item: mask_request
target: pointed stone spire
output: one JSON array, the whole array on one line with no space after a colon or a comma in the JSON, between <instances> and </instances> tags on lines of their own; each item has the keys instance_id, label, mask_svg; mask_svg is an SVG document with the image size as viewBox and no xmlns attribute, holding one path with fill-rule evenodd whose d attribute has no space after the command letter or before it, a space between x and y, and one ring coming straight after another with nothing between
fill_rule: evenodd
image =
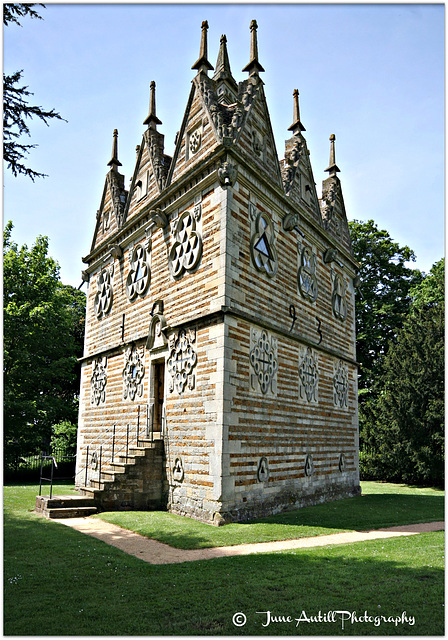
<instances>
[{"instance_id":1,"label":"pointed stone spire","mask_svg":"<svg viewBox=\"0 0 448 640\"><path fill-rule=\"evenodd\" d=\"M154 81L151 81L150 86L150 100L149 113L143 124L147 124L149 128L156 129L157 125L162 123L156 116L155 89L156 85Z\"/></svg>"},{"instance_id":2,"label":"pointed stone spire","mask_svg":"<svg viewBox=\"0 0 448 640\"><path fill-rule=\"evenodd\" d=\"M242 72L249 72L250 75L257 74L264 71L264 69L261 65L258 60L257 30L258 26L256 20L252 20L250 25L251 35L250 60L250 62L243 68Z\"/></svg>"},{"instance_id":3,"label":"pointed stone spire","mask_svg":"<svg viewBox=\"0 0 448 640\"><path fill-rule=\"evenodd\" d=\"M225 35L222 35L220 41L220 47L216 64L216 70L212 80L227 79L232 77L231 72L227 49L226 42L227 44L227 39Z\"/></svg>"},{"instance_id":4,"label":"pointed stone spire","mask_svg":"<svg viewBox=\"0 0 448 640\"><path fill-rule=\"evenodd\" d=\"M112 170L113 169L119 167L117 166L122 166L121 162L119 162L118 157L118 130L114 128L113 137L112 157L111 159L107 164L107 166L110 166Z\"/></svg>"},{"instance_id":5,"label":"pointed stone spire","mask_svg":"<svg viewBox=\"0 0 448 640\"><path fill-rule=\"evenodd\" d=\"M329 172L330 177L331 176L335 176L337 172L340 172L340 170L336 164L335 159L335 141L336 137L335 134L331 134L330 139L329 137L330 143L330 156L329 167L324 171Z\"/></svg>"},{"instance_id":6,"label":"pointed stone spire","mask_svg":"<svg viewBox=\"0 0 448 640\"><path fill-rule=\"evenodd\" d=\"M202 31L201 36L201 42L200 49L199 58L196 62L192 67L192 69L196 69L199 71L203 70L207 73L208 70L213 70L214 68L210 63L207 58L207 31L209 26L207 21L203 21L201 27Z\"/></svg>"},{"instance_id":7,"label":"pointed stone spire","mask_svg":"<svg viewBox=\"0 0 448 640\"><path fill-rule=\"evenodd\" d=\"M301 132L306 130L302 124L300 120L299 101L299 91L296 89L294 89L293 94L294 101L293 114L293 123L288 129L288 131L292 131L296 136Z\"/></svg>"}]
</instances>

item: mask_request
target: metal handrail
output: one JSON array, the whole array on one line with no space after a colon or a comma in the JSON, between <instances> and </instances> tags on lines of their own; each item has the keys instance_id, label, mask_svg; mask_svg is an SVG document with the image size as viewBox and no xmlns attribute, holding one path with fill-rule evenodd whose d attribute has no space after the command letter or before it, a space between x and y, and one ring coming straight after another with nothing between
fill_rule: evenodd
<instances>
[{"instance_id":1,"label":"metal handrail","mask_svg":"<svg viewBox=\"0 0 448 640\"><path fill-rule=\"evenodd\" d=\"M130 445L135 441L138 448L141 439L140 436L140 405L138 405L137 421L135 433L132 435L129 423L118 430L116 423L104 433L112 431L112 435L106 441L103 434L101 440L101 444L97 444L95 449L91 451L90 445L87 445L85 452L85 466L77 471L77 478L81 473L85 473L84 483L86 487L89 479L89 462L95 455L97 462L94 471L98 473L96 481L101 482L101 475L103 464L114 464L114 460L117 455L124 455L126 463L128 462L129 450ZM145 436L150 438L151 443L154 441L154 426L149 414L149 406L146 404L146 431ZM110 453L109 461L107 458Z\"/></svg>"}]
</instances>

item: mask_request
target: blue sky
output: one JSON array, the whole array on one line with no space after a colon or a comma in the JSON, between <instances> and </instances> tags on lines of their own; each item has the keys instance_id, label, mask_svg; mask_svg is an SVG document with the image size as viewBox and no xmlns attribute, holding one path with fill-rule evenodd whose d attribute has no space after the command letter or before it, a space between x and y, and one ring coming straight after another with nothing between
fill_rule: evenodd
<instances>
[{"instance_id":1,"label":"blue sky","mask_svg":"<svg viewBox=\"0 0 448 640\"><path fill-rule=\"evenodd\" d=\"M299 88L301 116L319 194L328 164L330 134L336 133L336 157L349 219L373 220L401 245L409 245L417 255L415 266L427 272L444 254L444 4L412 4L195 4L48 4L41 10L42 20L23 19L21 27L11 25L4 29L4 73L24 69L23 81L34 94L29 102L57 110L68 122L51 121L49 127L32 120L30 142L40 145L29 156L29 166L50 176L35 181L4 172L4 219L14 221L13 240L31 245L39 233L50 237L50 255L60 263L62 282L77 286L81 283L82 257L88 255L111 153L113 129L119 129L119 157L128 188L135 164L135 146L140 144L149 103L149 83L156 80L157 114L163 124L157 128L165 135L165 153L172 154L195 72L190 69L199 54L201 22L208 19L208 59L215 65L221 33L226 33L232 73L238 82L248 76L240 70L249 62L250 20L258 20L259 59L264 68L263 78L278 152L281 159L293 114L292 90Z\"/></svg>"}]
</instances>

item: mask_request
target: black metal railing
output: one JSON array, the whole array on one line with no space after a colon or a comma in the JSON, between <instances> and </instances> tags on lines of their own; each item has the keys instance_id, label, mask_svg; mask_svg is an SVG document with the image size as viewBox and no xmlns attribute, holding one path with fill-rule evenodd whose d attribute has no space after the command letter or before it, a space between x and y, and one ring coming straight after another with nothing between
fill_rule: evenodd
<instances>
[{"instance_id":1,"label":"black metal railing","mask_svg":"<svg viewBox=\"0 0 448 640\"><path fill-rule=\"evenodd\" d=\"M154 404L146 405L146 428L144 428L142 434L141 419L141 405L137 406L137 417L135 427L127 423L125 427L120 428L115 424L105 432L100 442L94 445L90 444L86 446L83 466L78 472L78 476L83 477L85 487L89 486L89 482L96 481L100 486L102 473L109 469L115 464L117 458L122 458L127 465L129 458L129 450L134 444L138 447L144 442L149 440L153 444L155 434L153 417L154 409ZM163 432L163 421L160 430L161 436ZM107 440L104 436L109 434Z\"/></svg>"},{"instance_id":2,"label":"black metal railing","mask_svg":"<svg viewBox=\"0 0 448 640\"><path fill-rule=\"evenodd\" d=\"M65 463L73 463L76 459L76 455L58 455L54 454L48 455L42 452L41 455L39 484L39 496L41 496L43 482L50 482L50 498L52 498L53 490L53 485L55 480L59 481L74 480L75 476L74 473L68 476L55 475L55 470L59 469L58 464ZM51 460L49 469L45 462L49 460L50 462ZM50 474L49 478L43 475L49 471ZM61 465L62 470L65 465Z\"/></svg>"}]
</instances>

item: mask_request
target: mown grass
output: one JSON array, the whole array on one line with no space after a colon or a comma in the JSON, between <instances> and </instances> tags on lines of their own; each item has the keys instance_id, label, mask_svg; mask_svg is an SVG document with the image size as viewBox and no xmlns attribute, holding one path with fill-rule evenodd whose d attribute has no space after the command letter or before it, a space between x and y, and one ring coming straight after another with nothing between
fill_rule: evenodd
<instances>
[{"instance_id":1,"label":"mown grass","mask_svg":"<svg viewBox=\"0 0 448 640\"><path fill-rule=\"evenodd\" d=\"M23 486L4 488L5 521L4 534L4 631L5 635L279 635L444 635L444 532L339 546L167 565L149 565L108 545L55 522L46 520L32 513L36 487ZM269 610L274 615L302 618L334 611L356 612L359 618L366 611L373 621L342 626L340 618L334 623L274 623L265 628L266 614L256 613ZM375 626L374 615L401 616L403 612L415 619L415 625L386 623ZM236 627L231 620L238 611L246 614L247 622L243 627ZM60 493L68 493L67 486L56 489ZM427 500L436 497L431 493L427 493Z\"/></svg>"},{"instance_id":2,"label":"mown grass","mask_svg":"<svg viewBox=\"0 0 448 640\"><path fill-rule=\"evenodd\" d=\"M444 492L438 489L410 487L403 485L374 482L362 482L363 496L356 497L288 512L242 524L230 524L219 528L177 515L163 512L107 512L94 516L178 548L189 549L282 540L334 533L350 530L365 530L404 524L411 524L444 519Z\"/></svg>"}]
</instances>

